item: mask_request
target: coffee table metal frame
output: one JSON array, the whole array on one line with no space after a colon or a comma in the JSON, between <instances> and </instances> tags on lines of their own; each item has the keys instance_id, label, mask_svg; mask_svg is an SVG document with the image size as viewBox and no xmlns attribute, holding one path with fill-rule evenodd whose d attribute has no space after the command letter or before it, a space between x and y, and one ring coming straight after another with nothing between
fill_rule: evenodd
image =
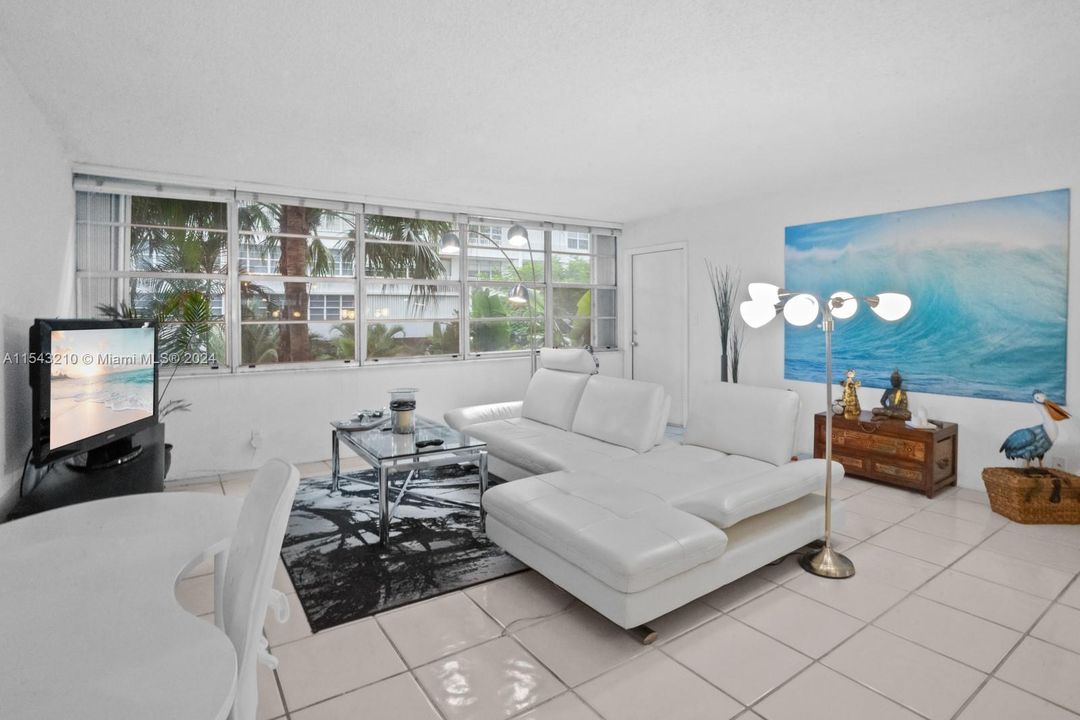
<instances>
[{"instance_id":1,"label":"coffee table metal frame","mask_svg":"<svg viewBox=\"0 0 1080 720\"><path fill-rule=\"evenodd\" d=\"M363 441L371 436L388 435L392 432L378 428L367 430L346 430L332 427L332 493L339 492L340 470L340 443L344 444L378 471L379 545L388 549L390 522L398 506L409 490L409 484L420 469L451 465L474 461L479 469L479 485L481 500L488 487L488 452L483 442L423 417L417 417L417 431L411 437L398 434L394 439L401 441L404 447L392 454L382 455L376 452ZM431 446L416 449L416 439L424 439L424 430L434 431L444 437L457 437L453 447ZM389 476L391 472L408 470L408 475L398 490L397 496L392 506L389 501L390 487ZM485 527L486 514L480 502L481 530Z\"/></svg>"}]
</instances>

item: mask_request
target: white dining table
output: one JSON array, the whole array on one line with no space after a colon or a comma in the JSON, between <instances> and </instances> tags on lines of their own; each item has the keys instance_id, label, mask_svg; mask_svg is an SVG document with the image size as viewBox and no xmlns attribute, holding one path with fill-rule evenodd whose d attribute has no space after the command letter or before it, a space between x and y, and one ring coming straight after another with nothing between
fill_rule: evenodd
<instances>
[{"instance_id":1,"label":"white dining table","mask_svg":"<svg viewBox=\"0 0 1080 720\"><path fill-rule=\"evenodd\" d=\"M220 628L183 610L174 596L179 576L208 558L216 557L215 583L220 589L226 549L235 531L242 499L181 492L132 495L73 505L0 524L0 718L7 720L224 720L229 713L236 689L237 658L231 642Z\"/></svg>"}]
</instances>

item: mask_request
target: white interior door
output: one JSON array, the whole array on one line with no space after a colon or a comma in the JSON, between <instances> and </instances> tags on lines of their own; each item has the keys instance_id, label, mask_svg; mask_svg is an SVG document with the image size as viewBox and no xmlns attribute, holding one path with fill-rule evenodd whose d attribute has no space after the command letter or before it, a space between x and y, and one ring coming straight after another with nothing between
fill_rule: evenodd
<instances>
[{"instance_id":1,"label":"white interior door","mask_svg":"<svg viewBox=\"0 0 1080 720\"><path fill-rule=\"evenodd\" d=\"M633 378L663 384L672 399L669 423L677 425L685 424L686 355L687 351L686 328L687 324L685 248L638 252L631 256L631 365Z\"/></svg>"}]
</instances>

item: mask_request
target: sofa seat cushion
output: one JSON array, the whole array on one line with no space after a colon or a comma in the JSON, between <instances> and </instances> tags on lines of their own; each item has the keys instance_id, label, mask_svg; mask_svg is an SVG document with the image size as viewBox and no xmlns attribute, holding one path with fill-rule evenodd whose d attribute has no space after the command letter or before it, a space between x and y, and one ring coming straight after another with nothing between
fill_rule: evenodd
<instances>
[{"instance_id":1,"label":"sofa seat cushion","mask_svg":"<svg viewBox=\"0 0 1080 720\"><path fill-rule=\"evenodd\" d=\"M466 433L488 444L489 452L506 462L536 474L541 474L561 470L581 469L595 465L602 465L615 459L631 457L635 455L632 450L584 436L578 435L525 418L511 418L469 425Z\"/></svg>"},{"instance_id":2,"label":"sofa seat cushion","mask_svg":"<svg viewBox=\"0 0 1080 720\"><path fill-rule=\"evenodd\" d=\"M540 368L533 375L526 391L520 416L565 430L570 429L587 383L590 379L589 375L552 369Z\"/></svg>"},{"instance_id":3,"label":"sofa seat cushion","mask_svg":"<svg viewBox=\"0 0 1080 720\"><path fill-rule=\"evenodd\" d=\"M500 522L552 552L619 592L628 593L641 591L720 556L726 548L727 536L713 524L670 506L655 495L585 472L555 472L500 485L484 493L483 504L488 513Z\"/></svg>"},{"instance_id":4,"label":"sofa seat cushion","mask_svg":"<svg viewBox=\"0 0 1080 720\"><path fill-rule=\"evenodd\" d=\"M823 488L825 471L824 460L805 460L777 467L769 463L742 456L730 455L696 446L680 446L671 448L660 448L628 460L617 460L592 468L593 474L651 493L672 506L707 520L722 528L727 528L746 518L786 504ZM842 478L842 468L834 464L834 473Z\"/></svg>"}]
</instances>

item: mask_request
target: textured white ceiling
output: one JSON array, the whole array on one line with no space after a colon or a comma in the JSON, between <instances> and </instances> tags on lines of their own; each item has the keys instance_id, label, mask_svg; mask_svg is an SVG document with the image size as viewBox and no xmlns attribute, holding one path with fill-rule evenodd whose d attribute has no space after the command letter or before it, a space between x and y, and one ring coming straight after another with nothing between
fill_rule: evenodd
<instances>
[{"instance_id":1,"label":"textured white ceiling","mask_svg":"<svg viewBox=\"0 0 1080 720\"><path fill-rule=\"evenodd\" d=\"M626 221L688 206L849 174L1073 134L1080 125L1080 2L1069 0L800 1L742 2L570 0L317 1L253 0L0 0L0 50L63 138L76 162L340 192Z\"/></svg>"}]
</instances>

